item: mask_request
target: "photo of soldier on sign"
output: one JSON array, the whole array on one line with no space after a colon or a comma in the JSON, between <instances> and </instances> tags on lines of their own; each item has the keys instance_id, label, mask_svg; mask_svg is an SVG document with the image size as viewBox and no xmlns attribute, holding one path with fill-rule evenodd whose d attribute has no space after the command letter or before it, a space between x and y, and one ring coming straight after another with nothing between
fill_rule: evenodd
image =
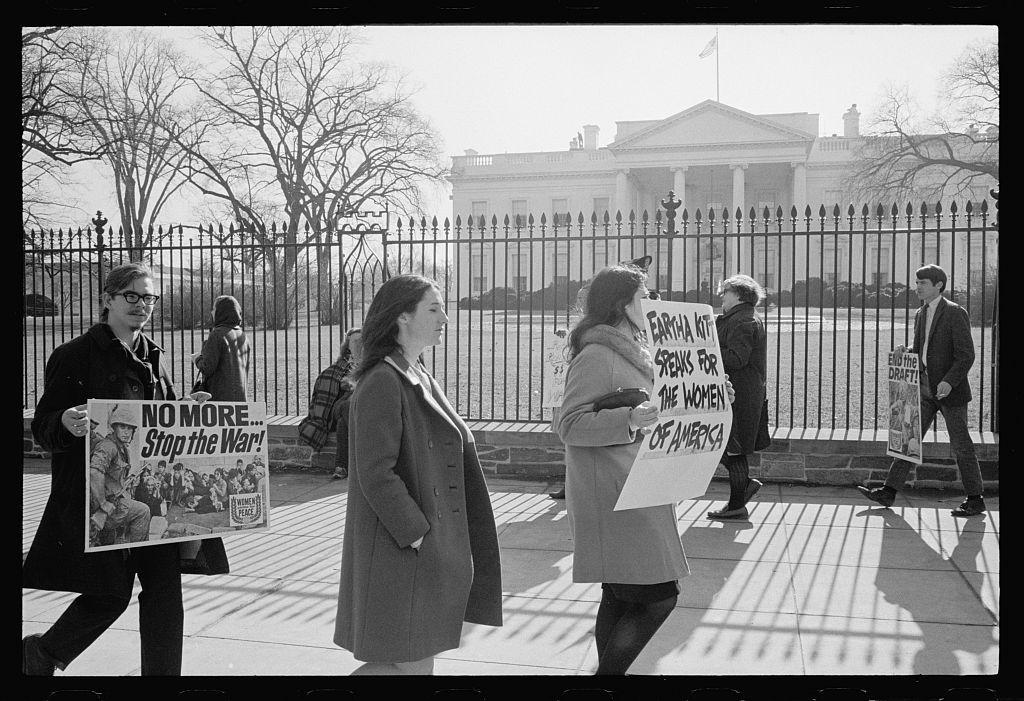
<instances>
[{"instance_id":1,"label":"photo of soldier on sign","mask_svg":"<svg viewBox=\"0 0 1024 701\"><path fill-rule=\"evenodd\" d=\"M269 487L267 478L265 404L230 402L182 402L127 400L88 400L91 430L87 439L86 552L101 551L226 535L237 531L268 528Z\"/></svg>"}]
</instances>

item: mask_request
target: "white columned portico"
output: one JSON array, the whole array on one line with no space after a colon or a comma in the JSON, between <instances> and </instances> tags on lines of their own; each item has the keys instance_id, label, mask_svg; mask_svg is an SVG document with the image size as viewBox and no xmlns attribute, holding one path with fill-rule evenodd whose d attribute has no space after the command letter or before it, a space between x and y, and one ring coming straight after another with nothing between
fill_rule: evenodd
<instances>
[{"instance_id":1,"label":"white columned portico","mask_svg":"<svg viewBox=\"0 0 1024 701\"><path fill-rule=\"evenodd\" d=\"M620 169L616 171L615 206L617 211L621 213L624 222L628 221L630 207L631 195L628 174L628 169Z\"/></svg>"},{"instance_id":2,"label":"white columned portico","mask_svg":"<svg viewBox=\"0 0 1024 701\"><path fill-rule=\"evenodd\" d=\"M791 166L793 170L792 178L793 200L793 205L796 206L798 219L804 218L804 210L807 204L806 185L806 165L802 162L791 162Z\"/></svg>"},{"instance_id":3,"label":"white columned portico","mask_svg":"<svg viewBox=\"0 0 1024 701\"><path fill-rule=\"evenodd\" d=\"M686 176L687 166L678 166L670 168L673 174L673 190L677 199L681 203L678 211L680 215L682 211L686 206L685 198Z\"/></svg>"},{"instance_id":4,"label":"white columned portico","mask_svg":"<svg viewBox=\"0 0 1024 701\"><path fill-rule=\"evenodd\" d=\"M746 214L745 209L745 170L749 165L746 163L729 164L733 174L733 189L732 206L730 210L730 216L734 215L737 207Z\"/></svg>"}]
</instances>

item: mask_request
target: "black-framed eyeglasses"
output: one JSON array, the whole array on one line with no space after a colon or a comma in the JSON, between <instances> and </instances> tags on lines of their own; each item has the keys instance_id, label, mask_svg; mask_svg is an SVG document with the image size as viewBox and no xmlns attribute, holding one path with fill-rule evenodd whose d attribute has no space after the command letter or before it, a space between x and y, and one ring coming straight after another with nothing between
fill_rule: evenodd
<instances>
[{"instance_id":1,"label":"black-framed eyeglasses","mask_svg":"<svg viewBox=\"0 0 1024 701\"><path fill-rule=\"evenodd\" d=\"M122 292L116 293L111 296L122 296L128 304L136 304L140 299L148 306L152 306L160 299L160 295L146 294L141 295L132 291L126 291Z\"/></svg>"}]
</instances>

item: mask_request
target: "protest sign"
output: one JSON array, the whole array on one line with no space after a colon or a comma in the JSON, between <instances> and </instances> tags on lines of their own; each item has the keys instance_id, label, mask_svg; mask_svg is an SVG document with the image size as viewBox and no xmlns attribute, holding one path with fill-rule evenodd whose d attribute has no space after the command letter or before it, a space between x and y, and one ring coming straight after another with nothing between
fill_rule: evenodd
<instances>
[{"instance_id":1,"label":"protest sign","mask_svg":"<svg viewBox=\"0 0 1024 701\"><path fill-rule=\"evenodd\" d=\"M541 406L557 408L561 406L564 392L565 375L568 363L567 356L567 350L568 332L563 329L558 329L547 334L542 373L544 388Z\"/></svg>"},{"instance_id":2,"label":"protest sign","mask_svg":"<svg viewBox=\"0 0 1024 701\"><path fill-rule=\"evenodd\" d=\"M898 363L895 359L895 353L890 352L888 363L889 415L887 455L903 459L918 464L923 462L922 442L919 357L916 353L903 352Z\"/></svg>"},{"instance_id":3,"label":"protest sign","mask_svg":"<svg viewBox=\"0 0 1024 701\"><path fill-rule=\"evenodd\" d=\"M86 441L86 553L216 537L269 526L269 491L265 403L120 400L88 400L87 414L96 424Z\"/></svg>"},{"instance_id":4,"label":"protest sign","mask_svg":"<svg viewBox=\"0 0 1024 701\"><path fill-rule=\"evenodd\" d=\"M655 379L651 400L659 409L659 418L646 435L615 506L617 510L673 503L704 494L726 447L731 429L732 413L725 383L725 376L712 308L703 304L643 300L643 313L646 324L647 345L655 365Z\"/></svg>"}]
</instances>

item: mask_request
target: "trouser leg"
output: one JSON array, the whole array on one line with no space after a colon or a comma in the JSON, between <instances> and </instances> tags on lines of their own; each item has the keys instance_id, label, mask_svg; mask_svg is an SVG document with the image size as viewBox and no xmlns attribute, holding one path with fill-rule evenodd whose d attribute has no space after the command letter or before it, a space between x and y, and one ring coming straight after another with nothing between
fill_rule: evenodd
<instances>
[{"instance_id":1,"label":"trouser leg","mask_svg":"<svg viewBox=\"0 0 1024 701\"><path fill-rule=\"evenodd\" d=\"M730 498L726 509L737 509L744 505L745 492L749 483L749 464L745 455L727 455L723 457L723 463L726 467L729 474L730 488Z\"/></svg>"},{"instance_id":2,"label":"trouser leg","mask_svg":"<svg viewBox=\"0 0 1024 701\"><path fill-rule=\"evenodd\" d=\"M974 445L970 435L967 423L967 406L950 406L942 405L940 409L943 415L949 435L950 443L956 458L965 492L968 496L981 495L983 491L983 482Z\"/></svg>"},{"instance_id":3,"label":"trouser leg","mask_svg":"<svg viewBox=\"0 0 1024 701\"><path fill-rule=\"evenodd\" d=\"M349 400L342 400L339 404L339 415L336 426L337 450L335 464L335 472L346 471L348 467L348 447L349 449L348 430Z\"/></svg>"},{"instance_id":4,"label":"trouser leg","mask_svg":"<svg viewBox=\"0 0 1024 701\"><path fill-rule=\"evenodd\" d=\"M621 601L607 588L602 588L602 596L597 615L595 630L595 636L599 665L603 657L604 650L612 631L629 606L628 602Z\"/></svg>"},{"instance_id":5,"label":"trouser leg","mask_svg":"<svg viewBox=\"0 0 1024 701\"><path fill-rule=\"evenodd\" d=\"M59 668L63 669L93 643L128 607L129 599L106 595L82 594L75 599L58 619L42 636L39 641L41 647L56 661Z\"/></svg>"},{"instance_id":6,"label":"trouser leg","mask_svg":"<svg viewBox=\"0 0 1024 701\"><path fill-rule=\"evenodd\" d=\"M921 444L923 454L925 436L932 425L939 406L930 392L926 375L922 375L920 388L921 394ZM896 457L892 462L884 484L893 490L898 491L904 487L909 473L915 464Z\"/></svg>"},{"instance_id":7,"label":"trouser leg","mask_svg":"<svg viewBox=\"0 0 1024 701\"><path fill-rule=\"evenodd\" d=\"M677 595L651 603L631 603L611 631L597 670L597 675L624 675L643 649L670 614L676 604Z\"/></svg>"},{"instance_id":8,"label":"trouser leg","mask_svg":"<svg viewBox=\"0 0 1024 701\"><path fill-rule=\"evenodd\" d=\"M156 675L180 676L182 664L183 630L183 606L178 544L169 544L135 549L131 553L142 588L139 598L139 617L141 648L141 672L143 676Z\"/></svg>"}]
</instances>

